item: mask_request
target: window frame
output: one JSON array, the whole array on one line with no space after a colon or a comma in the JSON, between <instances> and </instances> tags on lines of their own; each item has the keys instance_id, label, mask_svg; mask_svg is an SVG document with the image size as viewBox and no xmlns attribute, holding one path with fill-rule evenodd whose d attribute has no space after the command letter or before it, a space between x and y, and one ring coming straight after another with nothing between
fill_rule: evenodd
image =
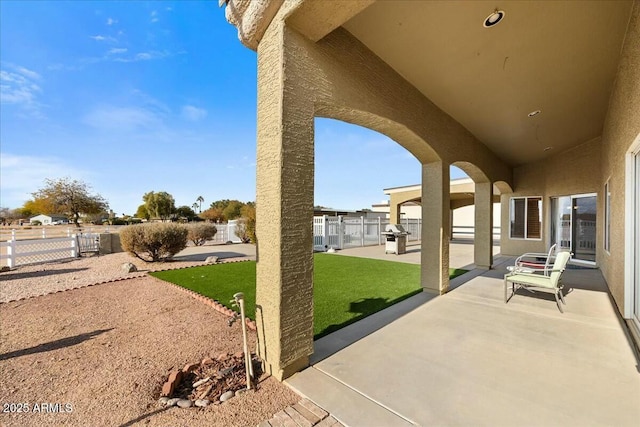
<instances>
[{"instance_id":1,"label":"window frame","mask_svg":"<svg viewBox=\"0 0 640 427\"><path fill-rule=\"evenodd\" d=\"M516 240L542 241L543 237L543 218L544 214L543 205L543 196L515 196L510 198L509 203L509 240ZM534 199L538 201L539 205L539 214L540 226L539 237L528 237L528 208L529 199ZM523 237L514 237L512 234L513 230L512 223L512 219L514 216L515 200L524 200L524 228Z\"/></svg>"}]
</instances>

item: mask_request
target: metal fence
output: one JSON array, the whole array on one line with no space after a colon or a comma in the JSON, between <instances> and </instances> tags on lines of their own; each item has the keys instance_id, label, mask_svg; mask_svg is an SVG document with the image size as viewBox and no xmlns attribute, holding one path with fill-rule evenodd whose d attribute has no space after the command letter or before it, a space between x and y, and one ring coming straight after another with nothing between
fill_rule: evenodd
<instances>
[{"instance_id":1,"label":"metal fence","mask_svg":"<svg viewBox=\"0 0 640 427\"><path fill-rule=\"evenodd\" d=\"M326 216L315 216L313 222L314 244L314 250L326 250L330 248L341 249L353 247L379 245L383 244L385 239L381 233L384 231L385 226L389 224L389 219L379 218L367 218L363 217L357 218L330 217ZM421 219L413 219L405 218L401 220L401 225L410 233L408 237L408 241L416 241L420 239L422 223Z\"/></svg>"},{"instance_id":2,"label":"metal fence","mask_svg":"<svg viewBox=\"0 0 640 427\"><path fill-rule=\"evenodd\" d=\"M315 216L313 222L314 250L324 251L330 248L341 249L354 247L380 245L384 244L385 239L382 233L390 221L384 218L344 218L340 216L334 217L326 216ZM401 218L400 223L409 234L406 239L409 241L417 241L421 240L422 220L413 218ZM474 226L453 226L451 232L452 239L474 239ZM496 240L500 238L500 227L493 227L493 238Z\"/></svg>"}]
</instances>

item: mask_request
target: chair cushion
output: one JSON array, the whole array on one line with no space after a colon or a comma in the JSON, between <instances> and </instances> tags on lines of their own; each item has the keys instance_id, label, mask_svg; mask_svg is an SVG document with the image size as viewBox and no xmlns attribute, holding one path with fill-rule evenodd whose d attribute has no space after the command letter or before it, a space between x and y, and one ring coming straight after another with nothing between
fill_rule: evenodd
<instances>
[{"instance_id":1,"label":"chair cushion","mask_svg":"<svg viewBox=\"0 0 640 427\"><path fill-rule=\"evenodd\" d=\"M533 275L524 275L517 274L513 275L509 275L504 279L508 282L516 283L520 284L553 289L554 287L549 277L545 276Z\"/></svg>"}]
</instances>

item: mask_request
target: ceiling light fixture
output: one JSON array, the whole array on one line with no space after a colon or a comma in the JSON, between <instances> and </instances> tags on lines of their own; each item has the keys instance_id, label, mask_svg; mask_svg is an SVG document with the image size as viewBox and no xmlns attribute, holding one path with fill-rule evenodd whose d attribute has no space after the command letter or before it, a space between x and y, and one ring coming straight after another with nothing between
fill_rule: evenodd
<instances>
[{"instance_id":1,"label":"ceiling light fixture","mask_svg":"<svg viewBox=\"0 0 640 427\"><path fill-rule=\"evenodd\" d=\"M505 12L497 9L487 17L484 21L483 25L485 28L489 28L494 26L498 24L504 18L505 14Z\"/></svg>"},{"instance_id":2,"label":"ceiling light fixture","mask_svg":"<svg viewBox=\"0 0 640 427\"><path fill-rule=\"evenodd\" d=\"M541 113L541 110L534 110L536 111L531 111L533 112L528 113L528 117L533 117Z\"/></svg>"}]
</instances>

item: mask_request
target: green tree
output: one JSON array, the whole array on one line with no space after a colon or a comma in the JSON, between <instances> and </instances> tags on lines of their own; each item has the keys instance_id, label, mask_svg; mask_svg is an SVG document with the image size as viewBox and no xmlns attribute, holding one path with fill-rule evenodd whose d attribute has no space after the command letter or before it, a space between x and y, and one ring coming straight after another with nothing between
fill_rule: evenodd
<instances>
[{"instance_id":1,"label":"green tree","mask_svg":"<svg viewBox=\"0 0 640 427\"><path fill-rule=\"evenodd\" d=\"M143 200L150 217L155 218L159 218L164 221L170 218L175 212L175 200L172 195L164 191L156 192L151 191L143 195Z\"/></svg>"},{"instance_id":2,"label":"green tree","mask_svg":"<svg viewBox=\"0 0 640 427\"><path fill-rule=\"evenodd\" d=\"M223 200L218 200L211 203L210 206L211 209L219 209L224 210L231 201L232 200L226 199L221 199Z\"/></svg>"},{"instance_id":3,"label":"green tree","mask_svg":"<svg viewBox=\"0 0 640 427\"><path fill-rule=\"evenodd\" d=\"M187 206L181 206L176 209L176 213L178 220L180 220L184 219L189 222L194 220L197 216L193 209Z\"/></svg>"},{"instance_id":4,"label":"green tree","mask_svg":"<svg viewBox=\"0 0 640 427\"><path fill-rule=\"evenodd\" d=\"M198 204L198 212L201 213L202 213L202 203L204 202L204 198L202 196L198 196L198 198L196 200Z\"/></svg>"},{"instance_id":5,"label":"green tree","mask_svg":"<svg viewBox=\"0 0 640 427\"><path fill-rule=\"evenodd\" d=\"M50 212L39 212L42 213L59 213L68 216L79 228L79 219L81 214L94 214L99 213L108 209L108 204L106 200L98 194L90 194L89 187L85 182L63 178L55 180L49 179L45 180L45 186L32 194L34 203L40 203Z\"/></svg>"},{"instance_id":6,"label":"green tree","mask_svg":"<svg viewBox=\"0 0 640 427\"><path fill-rule=\"evenodd\" d=\"M227 221L239 218L242 214L241 213L242 208L244 205L243 203L237 200L231 200L223 210L223 216Z\"/></svg>"},{"instance_id":7,"label":"green tree","mask_svg":"<svg viewBox=\"0 0 640 427\"><path fill-rule=\"evenodd\" d=\"M134 217L149 220L150 216L145 204L143 204L138 207Z\"/></svg>"}]
</instances>

